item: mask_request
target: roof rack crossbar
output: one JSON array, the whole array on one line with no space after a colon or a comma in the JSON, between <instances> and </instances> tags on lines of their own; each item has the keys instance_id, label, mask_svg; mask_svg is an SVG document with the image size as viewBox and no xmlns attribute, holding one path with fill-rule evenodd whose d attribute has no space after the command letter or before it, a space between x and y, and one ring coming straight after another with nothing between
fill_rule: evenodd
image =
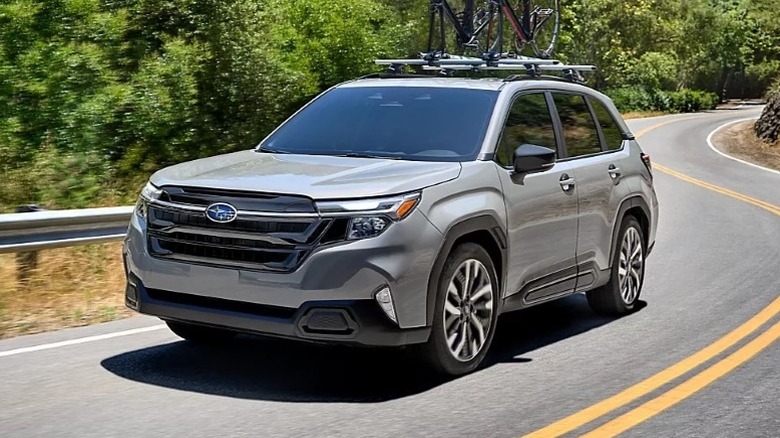
<instances>
[{"instance_id":1,"label":"roof rack crossbar","mask_svg":"<svg viewBox=\"0 0 780 438\"><path fill-rule=\"evenodd\" d=\"M535 70L544 71L559 71L563 72L572 71L595 71L597 67L590 65L541 65L533 63L519 64L506 64L500 63L496 65L486 66L478 66L457 64L442 66L433 66L423 65L422 70L448 70L471 71L491 71L495 70L518 71L531 71Z\"/></svg>"},{"instance_id":2,"label":"roof rack crossbar","mask_svg":"<svg viewBox=\"0 0 780 438\"><path fill-rule=\"evenodd\" d=\"M376 65L388 66L388 74L402 73L405 66L416 67L429 71L438 71L443 75L451 75L458 71L469 71L473 72L488 71L524 71L528 76L539 77L543 71L560 71L565 79L578 82L583 82L581 73L595 71L596 67L592 65L568 65L554 59L544 59L521 56L504 57L494 60L487 60L479 58L450 55L434 58L390 59L379 59L375 60Z\"/></svg>"}]
</instances>

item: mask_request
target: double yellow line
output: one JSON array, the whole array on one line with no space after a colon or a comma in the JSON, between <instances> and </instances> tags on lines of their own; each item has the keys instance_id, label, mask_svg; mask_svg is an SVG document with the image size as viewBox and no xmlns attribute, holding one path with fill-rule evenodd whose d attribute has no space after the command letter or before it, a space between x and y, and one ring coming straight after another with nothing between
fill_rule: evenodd
<instances>
[{"instance_id":1,"label":"double yellow line","mask_svg":"<svg viewBox=\"0 0 780 438\"><path fill-rule=\"evenodd\" d=\"M774 205L764 201L744 195L734 191L718 186L690 177L682 173L658 164L653 164L654 168L662 172L670 175L682 180L698 186L739 200L768 211L776 215L780 216L780 207Z\"/></svg>"},{"instance_id":2,"label":"double yellow line","mask_svg":"<svg viewBox=\"0 0 780 438\"><path fill-rule=\"evenodd\" d=\"M525 436L526 438L557 437L579 428L647 395L709 361L754 333L780 313L780 295L760 312L738 327L713 343L677 363L611 397ZM689 397L750 359L780 338L780 320L752 340L726 357L669 390L582 436L590 438L613 437L641 423ZM780 207L691 177L661 165L654 164L654 168L662 172L698 186L750 204L780 216ZM667 124L691 119L691 117L668 120L644 129L637 133L638 137Z\"/></svg>"}]
</instances>

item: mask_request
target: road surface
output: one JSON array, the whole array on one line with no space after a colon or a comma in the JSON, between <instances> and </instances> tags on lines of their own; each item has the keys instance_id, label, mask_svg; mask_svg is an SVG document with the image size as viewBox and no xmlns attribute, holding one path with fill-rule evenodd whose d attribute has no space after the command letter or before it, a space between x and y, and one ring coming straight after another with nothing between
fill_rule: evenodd
<instances>
[{"instance_id":1,"label":"road surface","mask_svg":"<svg viewBox=\"0 0 780 438\"><path fill-rule=\"evenodd\" d=\"M200 437L330 437L515 437L541 430L540 436L615 435L638 437L780 437L780 342L773 344L780 315L780 199L780 176L724 158L707 147L706 136L724 122L757 115L756 108L629 121L653 160L661 211L657 244L649 260L641 311L617 320L592 314L581 295L503 317L487 368L460 379L443 380L424 373L402 355L387 351L335 349L244 337L227 346L201 350L179 340L153 318L139 317L93 326L0 341L0 437L130 437L153 436Z\"/></svg>"}]
</instances>

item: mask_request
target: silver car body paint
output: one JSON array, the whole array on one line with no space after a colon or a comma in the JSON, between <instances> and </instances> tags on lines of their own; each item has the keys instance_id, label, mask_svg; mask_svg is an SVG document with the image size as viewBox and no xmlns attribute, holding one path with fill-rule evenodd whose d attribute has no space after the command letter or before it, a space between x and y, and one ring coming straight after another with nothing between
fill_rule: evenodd
<instances>
[{"instance_id":1,"label":"silver car body paint","mask_svg":"<svg viewBox=\"0 0 780 438\"><path fill-rule=\"evenodd\" d=\"M494 220L506 240L507 264L504 268L502 296L508 299L524 294L520 307L595 287L606 282L614 231L619 226L622 202L632 197L640 197L650 209L649 244L655 240L658 206L649 171L642 163L638 142L626 139L621 150L558 162L548 171L520 176L492 161L508 108L516 94L534 90L581 93L601 102L614 114L620 129L630 138L630 132L609 98L584 86L558 81L535 80L511 82L446 78L423 79L367 79L344 83L338 87L432 87L495 90L499 95L477 159L469 162L435 162L263 153L250 150L192 161L164 169L152 175L151 182L158 187L175 186L304 196L313 200L358 199L422 191L420 202L408 218L393 224L381 236L355 241L347 241L316 248L296 270L287 273L267 272L205 265L153 258L148 251L145 220L134 214L126 241L127 268L149 288L247 303L296 308L310 301L347 300L371 300L379 287L391 286L400 329L429 326L428 314L429 280L435 263L453 226L469 218L487 216ZM569 174L578 181L572 193L564 192L558 182L563 174ZM622 169L619 181L610 180L606 168L613 163ZM591 277L578 275L577 264L593 270ZM556 274L553 288L543 280ZM546 287L545 294L533 295Z\"/></svg>"}]
</instances>

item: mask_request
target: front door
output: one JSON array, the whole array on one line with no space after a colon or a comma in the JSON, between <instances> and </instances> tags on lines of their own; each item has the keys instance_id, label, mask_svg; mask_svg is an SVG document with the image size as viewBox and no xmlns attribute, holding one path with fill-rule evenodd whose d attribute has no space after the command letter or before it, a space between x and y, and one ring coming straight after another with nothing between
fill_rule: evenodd
<instances>
[{"instance_id":1,"label":"front door","mask_svg":"<svg viewBox=\"0 0 780 438\"><path fill-rule=\"evenodd\" d=\"M526 93L516 97L509 112L496 153L495 161L498 167L507 213L508 246L509 250L506 292L512 307L519 307L527 303L541 301L573 292L576 284L577 199L577 190L571 163L557 163L547 171L525 175L516 175L512 169L515 149L524 144L543 146L558 151L558 143L550 111L549 98L545 93Z\"/></svg>"}]
</instances>

